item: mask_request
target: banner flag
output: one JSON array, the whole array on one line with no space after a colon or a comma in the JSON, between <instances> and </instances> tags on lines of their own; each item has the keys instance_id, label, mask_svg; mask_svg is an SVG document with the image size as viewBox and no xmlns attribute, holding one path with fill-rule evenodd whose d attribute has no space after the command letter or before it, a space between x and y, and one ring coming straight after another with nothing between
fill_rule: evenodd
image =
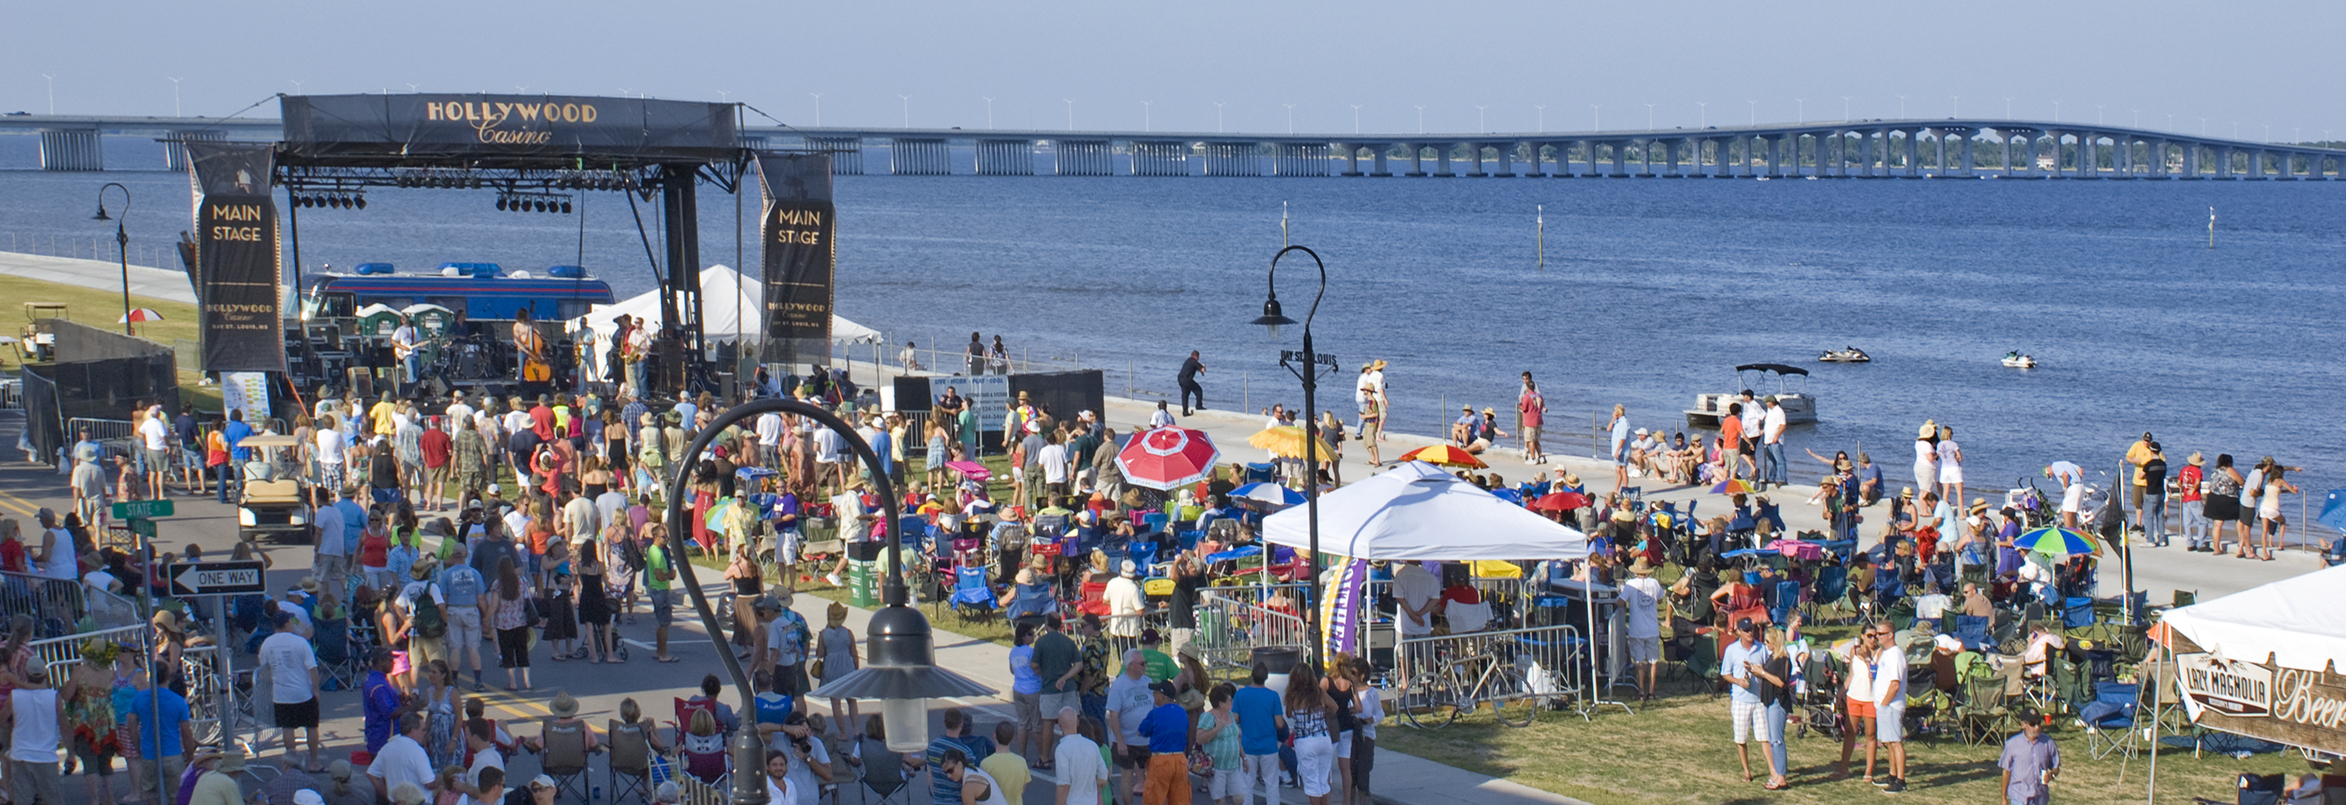
<instances>
[{"instance_id":1,"label":"banner flag","mask_svg":"<svg viewBox=\"0 0 2346 805\"><path fill-rule=\"evenodd\" d=\"M835 289L835 228L831 165L829 155L761 153L755 156L764 200L760 229L764 288L766 341L760 353L762 362L792 364L827 362L830 351L830 331Z\"/></svg>"},{"instance_id":2,"label":"banner flag","mask_svg":"<svg viewBox=\"0 0 2346 805\"><path fill-rule=\"evenodd\" d=\"M281 304L282 269L279 226L270 185L274 156L273 144L190 141L184 144L196 196L194 215L196 260L191 272L198 300L203 372L286 371Z\"/></svg>"}]
</instances>

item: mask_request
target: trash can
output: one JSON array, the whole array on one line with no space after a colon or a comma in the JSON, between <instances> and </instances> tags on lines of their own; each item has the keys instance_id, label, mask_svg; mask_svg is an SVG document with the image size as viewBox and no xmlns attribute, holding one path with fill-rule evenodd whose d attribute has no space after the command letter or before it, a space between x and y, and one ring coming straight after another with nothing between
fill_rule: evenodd
<instances>
[{"instance_id":1,"label":"trash can","mask_svg":"<svg viewBox=\"0 0 2346 805\"><path fill-rule=\"evenodd\" d=\"M879 603L877 592L877 561L861 560L850 559L848 573L849 605L866 608L876 608Z\"/></svg>"},{"instance_id":2,"label":"trash can","mask_svg":"<svg viewBox=\"0 0 2346 805\"><path fill-rule=\"evenodd\" d=\"M1299 647L1257 647L1252 650L1250 666L1267 674L1264 686L1284 697L1288 680L1294 667L1302 661L1303 653Z\"/></svg>"}]
</instances>

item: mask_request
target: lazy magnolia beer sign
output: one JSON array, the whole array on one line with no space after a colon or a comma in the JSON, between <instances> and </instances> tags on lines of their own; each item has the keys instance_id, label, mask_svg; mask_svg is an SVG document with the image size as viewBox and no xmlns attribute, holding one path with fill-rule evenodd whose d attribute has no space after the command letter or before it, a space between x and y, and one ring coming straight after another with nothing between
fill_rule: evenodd
<instances>
[{"instance_id":1,"label":"lazy magnolia beer sign","mask_svg":"<svg viewBox=\"0 0 2346 805\"><path fill-rule=\"evenodd\" d=\"M2329 669L2315 670L2283 667L2271 662L2253 662L2228 658L2214 652L2194 652L2175 655L2178 688L2194 722L2206 727L2334 753L2346 753L2346 681Z\"/></svg>"}]
</instances>

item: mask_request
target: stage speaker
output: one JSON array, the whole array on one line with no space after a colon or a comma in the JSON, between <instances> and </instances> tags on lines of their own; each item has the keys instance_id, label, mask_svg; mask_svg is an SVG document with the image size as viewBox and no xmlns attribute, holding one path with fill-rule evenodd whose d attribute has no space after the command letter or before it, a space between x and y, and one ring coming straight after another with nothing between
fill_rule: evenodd
<instances>
[{"instance_id":1,"label":"stage speaker","mask_svg":"<svg viewBox=\"0 0 2346 805\"><path fill-rule=\"evenodd\" d=\"M447 383L442 377L435 375L426 380L425 387L430 397L435 399L447 397L450 389Z\"/></svg>"},{"instance_id":2,"label":"stage speaker","mask_svg":"<svg viewBox=\"0 0 2346 805\"><path fill-rule=\"evenodd\" d=\"M357 395L362 399L371 399L377 396L375 389L375 378L372 370L366 367L347 367L346 372L348 380L346 388Z\"/></svg>"},{"instance_id":3,"label":"stage speaker","mask_svg":"<svg viewBox=\"0 0 2346 805\"><path fill-rule=\"evenodd\" d=\"M675 338L664 338L656 341L655 351L657 375L655 382L655 391L674 393L683 388L685 381L685 341Z\"/></svg>"}]
</instances>

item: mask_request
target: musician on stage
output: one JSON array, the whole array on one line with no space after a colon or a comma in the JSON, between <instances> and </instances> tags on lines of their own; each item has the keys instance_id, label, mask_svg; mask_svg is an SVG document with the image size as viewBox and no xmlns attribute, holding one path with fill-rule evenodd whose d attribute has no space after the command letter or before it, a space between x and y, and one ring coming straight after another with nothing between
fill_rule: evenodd
<instances>
[{"instance_id":1,"label":"musician on stage","mask_svg":"<svg viewBox=\"0 0 2346 805\"><path fill-rule=\"evenodd\" d=\"M402 314L399 325L391 336L391 346L402 371L400 381L402 394L411 389L421 381L421 339L412 317Z\"/></svg>"},{"instance_id":2,"label":"musician on stage","mask_svg":"<svg viewBox=\"0 0 2346 805\"><path fill-rule=\"evenodd\" d=\"M551 380L551 365L548 361L547 345L543 336L537 329L527 308L516 310L516 319L512 327L513 342L516 350L518 373L517 378L525 389L540 388Z\"/></svg>"}]
</instances>

